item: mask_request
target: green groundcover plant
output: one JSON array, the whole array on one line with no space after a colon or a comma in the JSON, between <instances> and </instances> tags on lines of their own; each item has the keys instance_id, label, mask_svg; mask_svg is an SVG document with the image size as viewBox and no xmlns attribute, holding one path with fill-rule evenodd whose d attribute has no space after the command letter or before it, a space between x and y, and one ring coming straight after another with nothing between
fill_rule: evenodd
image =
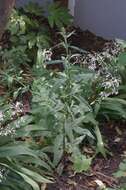
<instances>
[{"instance_id":1,"label":"green groundcover plant","mask_svg":"<svg viewBox=\"0 0 126 190\"><path fill-rule=\"evenodd\" d=\"M9 91L14 91L14 87L22 85L29 82L28 77L28 72L26 78L24 76L24 69L25 73L29 65L31 66L36 63L37 53L39 46L43 49L48 48L53 45L54 31L54 26L56 31L60 31L61 27L70 25L72 22L72 17L66 8L61 7L59 3L54 3L50 4L45 8L40 6L36 3L31 2L24 7L18 9L14 9L11 14L9 22L7 26L6 31L3 37L3 41L5 40L5 44L1 47L0 54L2 63L0 67L1 82L0 83L3 84L9 88Z\"/></svg>"}]
</instances>

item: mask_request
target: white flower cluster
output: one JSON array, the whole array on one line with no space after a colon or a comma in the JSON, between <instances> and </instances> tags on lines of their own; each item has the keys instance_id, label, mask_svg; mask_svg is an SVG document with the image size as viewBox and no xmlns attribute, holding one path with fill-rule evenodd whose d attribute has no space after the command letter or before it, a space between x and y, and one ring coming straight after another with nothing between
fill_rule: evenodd
<instances>
[{"instance_id":1,"label":"white flower cluster","mask_svg":"<svg viewBox=\"0 0 126 190\"><path fill-rule=\"evenodd\" d=\"M120 44L115 41L111 41L113 42L109 42L105 43L105 45L102 52L104 56L104 52L106 57L107 55L109 58L113 56L118 56L119 53L123 51L122 46L121 48L121 44Z\"/></svg>"},{"instance_id":2,"label":"white flower cluster","mask_svg":"<svg viewBox=\"0 0 126 190\"><path fill-rule=\"evenodd\" d=\"M42 51L42 55L43 55L45 61L51 61L52 59L52 51L50 50L46 50L46 49Z\"/></svg>"},{"instance_id":3,"label":"white flower cluster","mask_svg":"<svg viewBox=\"0 0 126 190\"><path fill-rule=\"evenodd\" d=\"M4 127L0 127L0 136L14 136L16 131L12 126L8 125Z\"/></svg>"},{"instance_id":4,"label":"white flower cluster","mask_svg":"<svg viewBox=\"0 0 126 190\"><path fill-rule=\"evenodd\" d=\"M109 96L112 95L117 95L118 94L118 90L121 80L120 79L113 76L110 77L112 78L105 78L102 83L103 91L101 91L100 95L99 93L100 97L104 98Z\"/></svg>"},{"instance_id":5,"label":"white flower cluster","mask_svg":"<svg viewBox=\"0 0 126 190\"><path fill-rule=\"evenodd\" d=\"M22 103L17 101L16 103L11 104L10 108L12 109L12 116L15 116L23 113L23 104Z\"/></svg>"},{"instance_id":6,"label":"white flower cluster","mask_svg":"<svg viewBox=\"0 0 126 190\"><path fill-rule=\"evenodd\" d=\"M1 110L0 113L0 136L9 136L13 137L16 133L16 129L20 128L20 122L17 118L17 120L15 120L15 127L13 127L9 124L8 124L5 126L3 126L4 119L6 118L6 114L5 116L4 114ZM14 117L20 116L23 112L23 105L22 103L17 101L17 102L10 105L10 110L7 111L7 114L12 121L16 118ZM23 118L24 117L21 117L21 122Z\"/></svg>"},{"instance_id":7,"label":"white flower cluster","mask_svg":"<svg viewBox=\"0 0 126 190\"><path fill-rule=\"evenodd\" d=\"M25 122L23 115L21 118L20 116L20 118L16 120L14 124L15 124L15 129L19 129L21 126L21 124Z\"/></svg>"},{"instance_id":8,"label":"white flower cluster","mask_svg":"<svg viewBox=\"0 0 126 190\"><path fill-rule=\"evenodd\" d=\"M72 62L73 64L83 66L87 68L96 72L96 78L100 76L102 77L101 86L103 90L102 91L100 94L100 97L104 98L114 94L117 95L118 93L118 91L119 85L121 81L119 75L118 77L115 71L115 73L111 73L110 69L108 67L110 63L113 58L119 55L119 53L123 51L120 44L119 44L115 41L111 42L107 42L104 47L102 52L95 53L97 52L90 53L90 52L83 55L82 54L78 54L75 56L73 56Z\"/></svg>"},{"instance_id":9,"label":"white flower cluster","mask_svg":"<svg viewBox=\"0 0 126 190\"><path fill-rule=\"evenodd\" d=\"M107 60L111 61L112 60L114 56L118 56L120 52L122 52L123 51L121 45L115 41L111 42L109 42L105 43L105 45L102 51L103 52L91 52L93 53L88 52L83 55L81 54L77 54L72 61L72 63L76 65L77 64L84 66L86 66L90 69L92 70L96 70L99 69L99 66L102 65L101 62L105 62Z\"/></svg>"},{"instance_id":10,"label":"white flower cluster","mask_svg":"<svg viewBox=\"0 0 126 190\"><path fill-rule=\"evenodd\" d=\"M2 111L0 111L0 122L4 121L4 115Z\"/></svg>"},{"instance_id":11,"label":"white flower cluster","mask_svg":"<svg viewBox=\"0 0 126 190\"><path fill-rule=\"evenodd\" d=\"M47 51L46 52L46 60L51 61L52 59L52 52L53 51L49 50Z\"/></svg>"},{"instance_id":12,"label":"white flower cluster","mask_svg":"<svg viewBox=\"0 0 126 190\"><path fill-rule=\"evenodd\" d=\"M4 179L5 181L8 174L9 170L7 170L4 166L0 166L0 184Z\"/></svg>"}]
</instances>

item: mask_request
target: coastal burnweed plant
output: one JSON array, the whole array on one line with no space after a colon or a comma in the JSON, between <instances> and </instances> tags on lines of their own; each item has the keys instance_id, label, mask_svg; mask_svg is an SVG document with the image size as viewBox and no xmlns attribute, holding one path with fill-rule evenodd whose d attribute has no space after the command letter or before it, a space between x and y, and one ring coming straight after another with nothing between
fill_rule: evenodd
<instances>
[{"instance_id":1,"label":"coastal burnweed plant","mask_svg":"<svg viewBox=\"0 0 126 190\"><path fill-rule=\"evenodd\" d=\"M77 171L81 171L86 170L89 168L91 162L91 158L86 158L86 156L81 154L81 152L79 149L79 145L87 139L92 139L94 142L94 138L88 127L87 129L85 124L89 123L92 125L97 124L93 115L93 111L89 103L85 99L82 95L84 93L84 89L87 84L86 79L89 83L92 79L93 73L84 73L80 70L70 66L69 70L61 73L52 73L48 71L45 71L42 76L34 81L32 87L33 98L32 101L32 114L34 118L34 126L41 126L42 131L43 131L41 135L45 145L48 145L44 149L51 152L53 156L53 163L56 168L61 160L61 159L65 152L68 152L72 154L71 158ZM79 169L77 166L80 165ZM83 80L85 77L85 81Z\"/></svg>"},{"instance_id":2,"label":"coastal burnweed plant","mask_svg":"<svg viewBox=\"0 0 126 190\"><path fill-rule=\"evenodd\" d=\"M72 154L71 159L73 163L74 169L79 172L88 169L91 163L91 158L86 158L86 156L82 154L79 147L85 140L92 141L97 141L98 152L100 152L105 156L104 146L101 135L99 130L98 123L95 118L94 107L94 101L98 99L98 95L97 91L99 87L99 79L98 79L95 72L88 69L73 65L70 63L71 57L68 46L67 39L70 35L65 34L64 29L61 34L64 39L63 45L66 51L66 56L63 56L61 60L51 61L50 57L47 57L48 51L43 53L40 49L38 52L38 58L36 68L36 72L40 71L40 77L37 73L36 79L33 83L32 88L33 99L32 100L32 114L34 118L34 125L41 126L45 132L42 135L46 145L48 146L44 149L51 152L53 155L53 165L58 166L62 157L65 152L68 152ZM44 68L47 64L60 64L63 63L64 71L62 72L49 71ZM93 96L96 95L96 97Z\"/></svg>"},{"instance_id":3,"label":"coastal burnweed plant","mask_svg":"<svg viewBox=\"0 0 126 190\"><path fill-rule=\"evenodd\" d=\"M43 149L53 155L52 162L57 168L65 152L70 153L71 157L70 159L73 163L73 167L77 172L86 171L90 166L92 158L89 158L82 154L80 147L86 141L96 144L96 153L99 152L106 156L103 140L99 128L101 118L104 119L118 116L122 118L126 119L126 111L125 113L126 104L125 100L112 97L119 95L119 88L121 81L120 76L116 70L115 72L112 63L107 63L103 60L97 58L97 67L100 66L99 70L93 67L93 70L91 66L92 62L89 62L90 66L83 64L83 68L72 61L73 57L77 59L78 54L71 54L71 49L76 47L71 47L68 43L68 38L72 35L65 33L64 28L61 33L63 41L60 45L65 48L66 54L62 55L60 60L51 60L52 53L51 50L43 51L39 48L37 56L37 63L34 69L36 75L36 79L33 83L32 88L33 99L32 100L32 114L34 119L33 121L35 126L41 126L43 129L42 138L47 146ZM50 71L45 68L49 65L56 65L62 64L63 70L62 72L58 71Z\"/></svg>"}]
</instances>

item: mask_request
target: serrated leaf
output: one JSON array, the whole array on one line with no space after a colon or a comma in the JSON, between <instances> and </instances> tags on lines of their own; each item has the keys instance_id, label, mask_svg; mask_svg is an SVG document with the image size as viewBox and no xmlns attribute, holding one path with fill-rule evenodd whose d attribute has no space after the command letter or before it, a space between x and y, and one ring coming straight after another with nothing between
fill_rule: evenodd
<instances>
[{"instance_id":1,"label":"serrated leaf","mask_svg":"<svg viewBox=\"0 0 126 190\"><path fill-rule=\"evenodd\" d=\"M63 134L59 134L61 135L57 135L57 137L55 138L53 150L54 156L53 160L53 164L56 166L59 162L60 161L63 154L63 138L64 138Z\"/></svg>"},{"instance_id":2,"label":"serrated leaf","mask_svg":"<svg viewBox=\"0 0 126 190\"><path fill-rule=\"evenodd\" d=\"M74 164L74 170L79 173L85 171L87 171L90 167L92 159L91 158L87 158L83 155L82 154L75 157L73 162Z\"/></svg>"}]
</instances>

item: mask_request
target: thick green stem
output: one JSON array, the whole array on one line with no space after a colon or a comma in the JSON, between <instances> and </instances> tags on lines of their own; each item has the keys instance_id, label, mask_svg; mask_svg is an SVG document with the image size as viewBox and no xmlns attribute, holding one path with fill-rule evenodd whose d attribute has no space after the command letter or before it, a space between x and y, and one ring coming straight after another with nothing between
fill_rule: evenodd
<instances>
[{"instance_id":1,"label":"thick green stem","mask_svg":"<svg viewBox=\"0 0 126 190\"><path fill-rule=\"evenodd\" d=\"M104 145L101 133L98 126L95 126L95 132L97 139L97 144L98 152L100 152L105 158L106 156L106 154Z\"/></svg>"}]
</instances>

